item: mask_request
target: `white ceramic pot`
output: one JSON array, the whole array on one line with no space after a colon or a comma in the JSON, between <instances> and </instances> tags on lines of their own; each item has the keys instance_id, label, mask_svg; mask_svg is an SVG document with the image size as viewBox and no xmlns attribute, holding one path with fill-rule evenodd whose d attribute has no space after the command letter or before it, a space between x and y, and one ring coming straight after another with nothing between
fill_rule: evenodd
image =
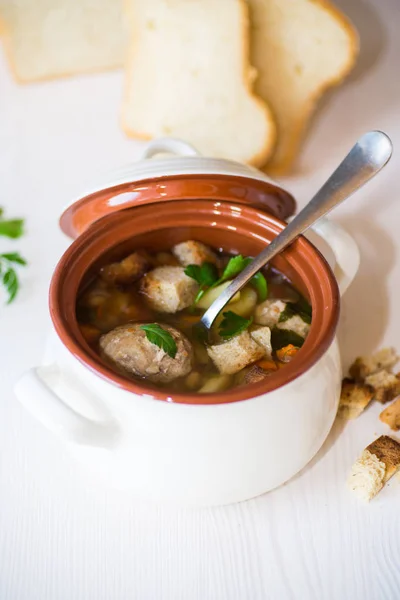
<instances>
[{"instance_id":1,"label":"white ceramic pot","mask_svg":"<svg viewBox=\"0 0 400 600\"><path fill-rule=\"evenodd\" d=\"M125 390L122 384L87 362L66 343L60 328L56 325L57 333L52 333L50 349L42 365L27 372L16 385L16 396L32 414L66 443L74 457L113 487L129 490L137 496L184 505L220 505L246 500L268 491L285 482L302 469L318 451L326 438L336 415L342 376L338 347L334 332L309 366L295 372L277 387L263 390L257 383L255 397L211 399L209 404L186 403L184 399L169 402L158 399L147 389ZM155 182L160 195L166 180L194 174L228 177L231 184L247 186L249 180L258 181L257 185L272 185L267 177L254 169L231 162L197 157L194 149L177 140L162 140L148 146L145 160L117 174L116 178L90 191L85 197L91 215L104 216L105 205L109 210L148 202L138 193L138 183ZM356 274L359 262L358 250L352 238L340 227L324 219L315 228L314 240L323 239L332 248L340 292L344 292ZM70 261L75 246L86 235L95 239L102 224L91 225L87 218L74 209L64 214L63 229L78 237L61 261ZM257 213L258 227L269 219L240 204L219 201L213 203L216 222L218 218L216 206L244 220ZM186 158L149 160L157 149L189 154ZM300 241L306 250L323 260L307 241ZM138 222L145 207L134 209ZM308 339L301 352L312 354L312 348L307 352ZM329 266L322 266L329 280ZM313 305L313 312L324 308ZM94 204L98 195L101 203ZM190 198L181 207L191 202Z\"/></svg>"}]
</instances>

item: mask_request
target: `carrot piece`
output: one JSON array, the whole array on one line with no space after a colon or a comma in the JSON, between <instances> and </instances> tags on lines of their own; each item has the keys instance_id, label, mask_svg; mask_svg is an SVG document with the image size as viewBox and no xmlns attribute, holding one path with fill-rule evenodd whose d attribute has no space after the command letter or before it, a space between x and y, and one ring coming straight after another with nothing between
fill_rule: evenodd
<instances>
[{"instance_id":1,"label":"carrot piece","mask_svg":"<svg viewBox=\"0 0 400 600\"><path fill-rule=\"evenodd\" d=\"M274 360L262 359L257 361L256 362L255 364L261 368L266 371L274 371L278 369L278 367Z\"/></svg>"},{"instance_id":2,"label":"carrot piece","mask_svg":"<svg viewBox=\"0 0 400 600\"><path fill-rule=\"evenodd\" d=\"M281 361L281 362L286 363L290 362L295 355L296 355L298 351L297 347L291 344L288 345L276 351L277 358Z\"/></svg>"},{"instance_id":3,"label":"carrot piece","mask_svg":"<svg viewBox=\"0 0 400 600\"><path fill-rule=\"evenodd\" d=\"M89 344L97 342L101 334L101 331L97 328L91 325L87 324L80 324L79 327L82 334L85 339Z\"/></svg>"},{"instance_id":4,"label":"carrot piece","mask_svg":"<svg viewBox=\"0 0 400 600\"><path fill-rule=\"evenodd\" d=\"M199 315L196 315L184 314L180 316L181 321L182 321L188 324L193 324L199 321L200 319Z\"/></svg>"}]
</instances>

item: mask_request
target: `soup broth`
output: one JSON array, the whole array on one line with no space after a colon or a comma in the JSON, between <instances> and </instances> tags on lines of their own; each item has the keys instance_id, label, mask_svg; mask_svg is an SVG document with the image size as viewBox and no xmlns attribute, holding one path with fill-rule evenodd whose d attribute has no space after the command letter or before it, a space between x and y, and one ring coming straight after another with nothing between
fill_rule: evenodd
<instances>
[{"instance_id":1,"label":"soup broth","mask_svg":"<svg viewBox=\"0 0 400 600\"><path fill-rule=\"evenodd\" d=\"M239 272L251 261L250 257L234 256L213 249L195 240L188 240L172 247L170 251L151 253L144 250L137 250L120 261L104 265L95 275L90 284L81 289L76 306L77 319L84 339L112 368L125 376L172 392L187 393L214 393L260 381L273 375L276 371L295 358L308 334L311 322L311 307L285 276L272 267L262 270L225 307L214 323L210 338L206 343L196 327L205 311Z\"/></svg>"}]
</instances>

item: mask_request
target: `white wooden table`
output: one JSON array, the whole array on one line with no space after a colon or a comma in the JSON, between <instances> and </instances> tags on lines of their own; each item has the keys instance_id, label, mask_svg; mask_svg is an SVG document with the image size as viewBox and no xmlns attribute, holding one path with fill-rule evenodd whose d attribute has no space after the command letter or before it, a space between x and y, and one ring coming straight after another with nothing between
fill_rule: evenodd
<instances>
[{"instance_id":1,"label":"white wooden table","mask_svg":"<svg viewBox=\"0 0 400 600\"><path fill-rule=\"evenodd\" d=\"M397 476L369 506L361 505L347 490L344 483L351 464L364 446L387 429L378 421L379 406L371 406L361 418L342 428L337 424L316 459L288 484L258 499L229 507L205 510L176 510L139 504L120 493L100 487L77 468L59 442L34 421L15 400L12 389L20 373L40 360L49 323L46 296L52 269L69 242L59 231L56 222L62 208L79 186L98 171L126 163L137 156L141 145L125 138L117 126L122 74L115 73L18 88L11 80L5 62L0 57L0 205L27 218L27 235L16 243L0 239L1 249L19 249L30 261L29 269L22 273L23 287L16 303L0 310L0 600L315 600L397 600L400 596L400 480ZM389 132L398 151L380 178L333 215L356 237L363 255L359 276L344 298L340 334L345 366L356 355L390 343L400 348L400 271L398 267L400 244L400 32L400 0L382 0L374 6L361 0L341 1L360 28L363 49L360 64L351 80L326 105L311 130L297 175L283 182L295 192L301 206L351 146L358 135L373 127Z\"/></svg>"}]
</instances>

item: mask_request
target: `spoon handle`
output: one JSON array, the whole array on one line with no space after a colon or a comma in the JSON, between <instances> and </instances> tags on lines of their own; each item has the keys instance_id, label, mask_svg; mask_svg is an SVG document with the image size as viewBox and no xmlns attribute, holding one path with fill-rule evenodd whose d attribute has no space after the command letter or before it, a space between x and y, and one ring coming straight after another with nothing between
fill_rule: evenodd
<instances>
[{"instance_id":1,"label":"spoon handle","mask_svg":"<svg viewBox=\"0 0 400 600\"><path fill-rule=\"evenodd\" d=\"M371 131L362 136L326 182L309 202L291 222L281 232L234 280L213 303L203 316L201 320L205 327L210 328L217 315L231 299L258 271L319 219L328 213L366 183L380 171L390 159L392 152L392 146L390 138L381 131Z\"/></svg>"}]
</instances>

